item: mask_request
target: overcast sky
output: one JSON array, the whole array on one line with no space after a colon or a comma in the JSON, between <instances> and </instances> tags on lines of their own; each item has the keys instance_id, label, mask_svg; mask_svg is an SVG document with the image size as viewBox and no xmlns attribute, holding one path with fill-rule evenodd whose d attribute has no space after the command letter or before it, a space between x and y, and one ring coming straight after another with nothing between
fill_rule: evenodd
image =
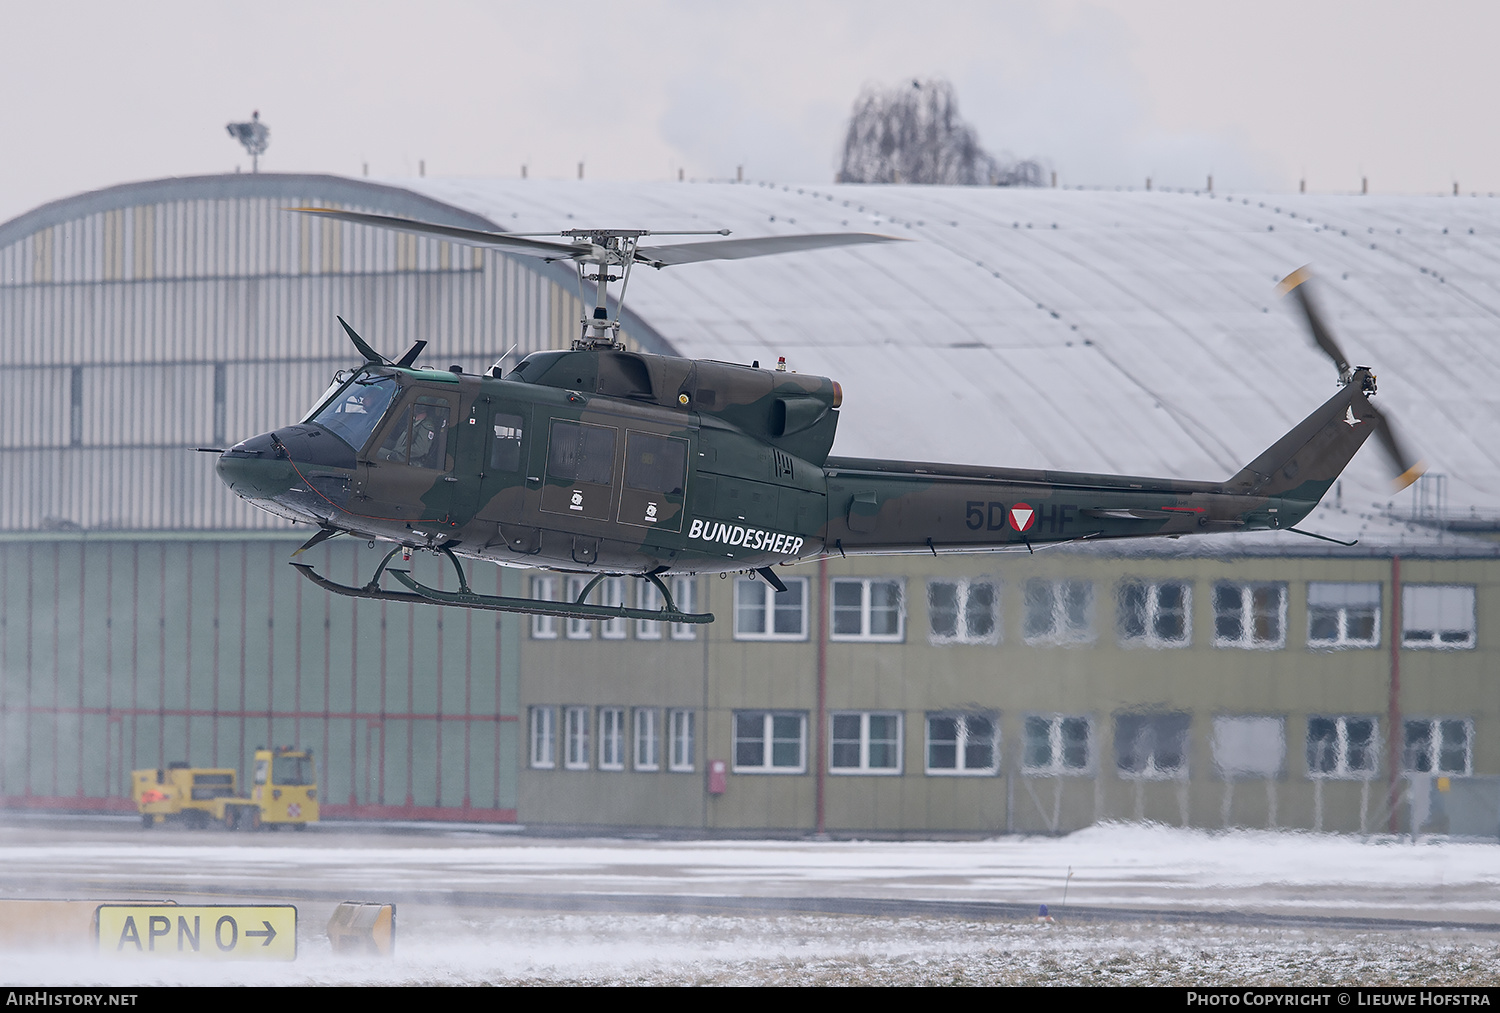
<instances>
[{"instance_id":1,"label":"overcast sky","mask_svg":"<svg viewBox=\"0 0 1500 1013\"><path fill-rule=\"evenodd\" d=\"M1500 4L1478 2L1065 0L1052 3L764 2L499 3L495 2L47 2L0 0L0 222L57 197L129 180L249 169L249 159L223 128L257 108L273 132L264 170L412 176L425 159L428 175L475 175L573 178L582 160L589 178L730 177L741 164L748 178L824 182L833 179L848 112L861 86L942 75L956 85L961 110L990 150L1050 160L1064 184L1194 186L1212 171L1220 188L1294 190L1304 176L1311 191L1354 191L1366 175L1374 192L1500 191L1500 140L1493 103L1499 89Z\"/></svg>"}]
</instances>

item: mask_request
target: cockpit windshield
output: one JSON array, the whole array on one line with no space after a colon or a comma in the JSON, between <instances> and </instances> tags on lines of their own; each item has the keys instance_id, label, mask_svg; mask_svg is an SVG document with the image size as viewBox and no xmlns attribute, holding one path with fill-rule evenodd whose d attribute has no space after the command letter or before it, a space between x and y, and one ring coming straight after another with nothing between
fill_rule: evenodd
<instances>
[{"instance_id":1,"label":"cockpit windshield","mask_svg":"<svg viewBox=\"0 0 1500 1013\"><path fill-rule=\"evenodd\" d=\"M364 447L398 390L395 378L362 374L355 377L319 411L308 419L332 432L346 442L357 452Z\"/></svg>"}]
</instances>

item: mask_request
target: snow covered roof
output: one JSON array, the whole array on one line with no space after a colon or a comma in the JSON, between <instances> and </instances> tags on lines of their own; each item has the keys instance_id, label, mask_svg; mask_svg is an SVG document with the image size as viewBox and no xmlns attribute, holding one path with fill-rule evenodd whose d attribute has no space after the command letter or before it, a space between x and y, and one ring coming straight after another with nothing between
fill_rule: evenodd
<instances>
[{"instance_id":1,"label":"snow covered roof","mask_svg":"<svg viewBox=\"0 0 1500 1013\"><path fill-rule=\"evenodd\" d=\"M1294 305L1276 298L1275 283L1295 268L1309 263L1318 279L1314 292L1351 359L1374 366L1381 382L1379 402L1434 473L1445 475L1448 513L1500 516L1500 450L1491 435L1500 421L1500 401L1490 389L1500 352L1493 338L1500 318L1500 201L1481 197L1296 196L967 187L577 182L421 179L398 184L486 217L501 229L531 232L582 226L731 229L736 237L847 230L884 232L913 241L643 272L632 280L626 303L684 355L747 362L785 355L791 368L833 376L846 392L835 454L1211 479L1229 476L1335 391L1335 369L1310 343ZM1385 460L1372 442L1349 467L1341 494L1345 510L1410 512L1415 492L1392 496Z\"/></svg>"}]
</instances>

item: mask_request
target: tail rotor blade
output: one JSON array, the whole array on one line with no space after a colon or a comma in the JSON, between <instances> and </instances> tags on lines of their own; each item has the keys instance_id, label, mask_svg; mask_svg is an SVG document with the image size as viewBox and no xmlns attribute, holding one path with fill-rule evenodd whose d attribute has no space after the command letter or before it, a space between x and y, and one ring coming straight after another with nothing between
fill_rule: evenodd
<instances>
[{"instance_id":1,"label":"tail rotor blade","mask_svg":"<svg viewBox=\"0 0 1500 1013\"><path fill-rule=\"evenodd\" d=\"M1407 488L1426 472L1426 461L1412 457L1396 434L1394 428L1386 415L1376 409L1375 434L1389 459L1397 476L1392 482L1396 492Z\"/></svg>"},{"instance_id":2,"label":"tail rotor blade","mask_svg":"<svg viewBox=\"0 0 1500 1013\"><path fill-rule=\"evenodd\" d=\"M1295 294L1306 319L1313 342L1337 365L1342 383L1350 383L1353 375L1348 359L1327 326L1306 284L1313 277L1308 267L1304 265L1284 278L1278 285L1279 295ZM1391 464L1395 475L1393 485L1396 491L1406 489L1426 472L1426 462L1412 456L1398 437L1388 416L1371 405L1374 415L1374 433ZM1370 376L1367 393L1374 394L1373 376Z\"/></svg>"},{"instance_id":3,"label":"tail rotor blade","mask_svg":"<svg viewBox=\"0 0 1500 1013\"><path fill-rule=\"evenodd\" d=\"M1279 295L1295 294L1306 319L1314 342L1336 365L1342 378L1348 377L1350 372L1349 361L1326 325L1305 284L1312 276L1308 266L1303 266L1290 274L1279 283L1277 291Z\"/></svg>"}]
</instances>

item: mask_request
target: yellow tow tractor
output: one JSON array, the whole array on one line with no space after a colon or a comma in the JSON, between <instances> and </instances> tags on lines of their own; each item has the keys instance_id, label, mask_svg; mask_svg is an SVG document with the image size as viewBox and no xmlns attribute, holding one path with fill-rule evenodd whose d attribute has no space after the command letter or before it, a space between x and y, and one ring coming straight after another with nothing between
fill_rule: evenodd
<instances>
[{"instance_id":1,"label":"yellow tow tractor","mask_svg":"<svg viewBox=\"0 0 1500 1013\"><path fill-rule=\"evenodd\" d=\"M193 768L180 761L163 768L132 771L132 795L146 829L168 821L180 821L198 829L216 823L230 830L288 826L301 830L318 819L316 772L312 750L287 747L259 748L254 753L253 787L248 798L238 793L236 770L225 768Z\"/></svg>"}]
</instances>

